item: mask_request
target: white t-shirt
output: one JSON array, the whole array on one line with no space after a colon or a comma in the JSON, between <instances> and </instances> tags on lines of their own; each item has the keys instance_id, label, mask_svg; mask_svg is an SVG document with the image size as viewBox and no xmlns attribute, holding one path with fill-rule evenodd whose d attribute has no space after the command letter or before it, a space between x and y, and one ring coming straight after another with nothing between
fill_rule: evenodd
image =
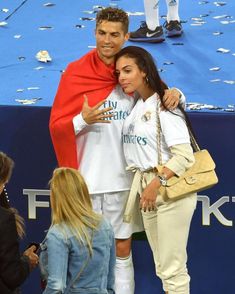
<instances>
[{"instance_id":1,"label":"white t-shirt","mask_svg":"<svg viewBox=\"0 0 235 294\"><path fill-rule=\"evenodd\" d=\"M98 123L97 124L87 125L84 121L81 114L74 117L73 122L76 135L76 139L78 159L79 169L81 173L84 177L88 186L90 194L114 192L129 190L131 185L132 177L131 173L125 171L126 165L122 144L122 129L125 118L129 115L134 103L134 99L128 95L124 94L120 86L117 86L108 97L105 102L100 108L113 107L112 113L113 113L110 124Z\"/></svg>"},{"instance_id":2,"label":"white t-shirt","mask_svg":"<svg viewBox=\"0 0 235 294\"><path fill-rule=\"evenodd\" d=\"M156 167L158 165L157 142L157 123L156 119L157 109L157 104L159 103L159 99L157 99L157 94L155 94L144 101L140 97L130 114L125 121L123 128L123 133L122 137L125 157L128 165L139 168L141 170L145 170ZM169 111L159 111L162 132L161 141L162 150L161 151L163 164L171 158L171 155L169 147L179 144L190 143L190 139L187 127L179 109L176 109L174 114Z\"/></svg>"}]
</instances>

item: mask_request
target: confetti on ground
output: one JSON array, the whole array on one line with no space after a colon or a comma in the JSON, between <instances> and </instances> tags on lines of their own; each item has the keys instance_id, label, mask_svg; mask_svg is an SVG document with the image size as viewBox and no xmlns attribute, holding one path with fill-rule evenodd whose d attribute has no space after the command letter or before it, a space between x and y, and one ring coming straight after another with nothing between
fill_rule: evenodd
<instances>
[{"instance_id":1,"label":"confetti on ground","mask_svg":"<svg viewBox=\"0 0 235 294\"><path fill-rule=\"evenodd\" d=\"M220 69L220 67L214 67L209 69L211 71L219 71Z\"/></svg>"},{"instance_id":2,"label":"confetti on ground","mask_svg":"<svg viewBox=\"0 0 235 294\"><path fill-rule=\"evenodd\" d=\"M228 49L223 48L219 48L218 47L217 52L222 53L228 53L231 51Z\"/></svg>"},{"instance_id":3,"label":"confetti on ground","mask_svg":"<svg viewBox=\"0 0 235 294\"><path fill-rule=\"evenodd\" d=\"M21 103L19 104L27 105L34 104L38 101L43 99L41 98L34 98L30 99L15 99L15 101Z\"/></svg>"}]
</instances>

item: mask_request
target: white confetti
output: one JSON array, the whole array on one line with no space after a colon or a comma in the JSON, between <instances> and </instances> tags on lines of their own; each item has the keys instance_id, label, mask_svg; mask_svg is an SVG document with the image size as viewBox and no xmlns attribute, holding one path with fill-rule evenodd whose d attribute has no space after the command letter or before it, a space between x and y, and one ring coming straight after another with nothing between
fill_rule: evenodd
<instances>
[{"instance_id":1,"label":"white confetti","mask_svg":"<svg viewBox=\"0 0 235 294\"><path fill-rule=\"evenodd\" d=\"M208 4L210 2L208 1L199 1L198 3L199 5Z\"/></svg>"},{"instance_id":2,"label":"white confetti","mask_svg":"<svg viewBox=\"0 0 235 294\"><path fill-rule=\"evenodd\" d=\"M214 5L219 6L223 6L227 4L227 2L213 2Z\"/></svg>"},{"instance_id":3,"label":"white confetti","mask_svg":"<svg viewBox=\"0 0 235 294\"><path fill-rule=\"evenodd\" d=\"M95 21L95 18L89 17L81 17L80 20L85 21Z\"/></svg>"},{"instance_id":4,"label":"white confetti","mask_svg":"<svg viewBox=\"0 0 235 294\"><path fill-rule=\"evenodd\" d=\"M40 70L44 68L45 67L39 66L33 69L38 70Z\"/></svg>"},{"instance_id":5,"label":"white confetti","mask_svg":"<svg viewBox=\"0 0 235 294\"><path fill-rule=\"evenodd\" d=\"M204 19L200 18L193 17L192 19L191 17L191 20L196 21L202 21Z\"/></svg>"},{"instance_id":6,"label":"white confetti","mask_svg":"<svg viewBox=\"0 0 235 294\"><path fill-rule=\"evenodd\" d=\"M105 8L104 6L96 5L95 6L94 4L93 9L97 9L101 10Z\"/></svg>"},{"instance_id":7,"label":"white confetti","mask_svg":"<svg viewBox=\"0 0 235 294\"><path fill-rule=\"evenodd\" d=\"M233 21L220 21L221 24L228 24L235 23L235 20L231 20Z\"/></svg>"},{"instance_id":8,"label":"white confetti","mask_svg":"<svg viewBox=\"0 0 235 294\"><path fill-rule=\"evenodd\" d=\"M204 24L202 23L196 22L189 25L193 26L202 26Z\"/></svg>"},{"instance_id":9,"label":"white confetti","mask_svg":"<svg viewBox=\"0 0 235 294\"><path fill-rule=\"evenodd\" d=\"M1 10L2 12L6 13L10 10L6 8L2 8Z\"/></svg>"},{"instance_id":10,"label":"white confetti","mask_svg":"<svg viewBox=\"0 0 235 294\"><path fill-rule=\"evenodd\" d=\"M31 99L15 99L15 101L20 103L24 105L35 104L38 100L42 100L42 98L33 98Z\"/></svg>"},{"instance_id":11,"label":"white confetti","mask_svg":"<svg viewBox=\"0 0 235 294\"><path fill-rule=\"evenodd\" d=\"M235 110L232 108L226 108L228 109L224 109L224 111L229 112L234 112Z\"/></svg>"},{"instance_id":12,"label":"white confetti","mask_svg":"<svg viewBox=\"0 0 235 294\"><path fill-rule=\"evenodd\" d=\"M140 16L144 15L144 12L128 12L126 13L130 16Z\"/></svg>"},{"instance_id":13,"label":"white confetti","mask_svg":"<svg viewBox=\"0 0 235 294\"><path fill-rule=\"evenodd\" d=\"M54 5L56 4L52 3L49 2L42 5L45 7L49 7L56 6Z\"/></svg>"},{"instance_id":14,"label":"white confetti","mask_svg":"<svg viewBox=\"0 0 235 294\"><path fill-rule=\"evenodd\" d=\"M224 53L228 53L231 51L228 49L223 48L219 48L218 47L217 52Z\"/></svg>"},{"instance_id":15,"label":"white confetti","mask_svg":"<svg viewBox=\"0 0 235 294\"><path fill-rule=\"evenodd\" d=\"M215 16L212 18L217 19L226 18L228 16L226 15L218 15L220 16Z\"/></svg>"},{"instance_id":16,"label":"white confetti","mask_svg":"<svg viewBox=\"0 0 235 294\"><path fill-rule=\"evenodd\" d=\"M220 69L220 67L214 67L209 69L211 71L219 71Z\"/></svg>"},{"instance_id":17,"label":"white confetti","mask_svg":"<svg viewBox=\"0 0 235 294\"><path fill-rule=\"evenodd\" d=\"M204 21L196 21L195 24L203 25L204 24L208 22Z\"/></svg>"},{"instance_id":18,"label":"white confetti","mask_svg":"<svg viewBox=\"0 0 235 294\"><path fill-rule=\"evenodd\" d=\"M85 26L83 25L78 24L74 26L77 28L85 28Z\"/></svg>"},{"instance_id":19,"label":"white confetti","mask_svg":"<svg viewBox=\"0 0 235 294\"><path fill-rule=\"evenodd\" d=\"M212 79L214 80L210 80L210 82L220 82L222 80L220 79Z\"/></svg>"},{"instance_id":20,"label":"white confetti","mask_svg":"<svg viewBox=\"0 0 235 294\"><path fill-rule=\"evenodd\" d=\"M223 82L228 84L232 84L231 85L235 84L235 80L224 80Z\"/></svg>"},{"instance_id":21,"label":"white confetti","mask_svg":"<svg viewBox=\"0 0 235 294\"><path fill-rule=\"evenodd\" d=\"M41 88L37 87L28 87L27 90L39 90Z\"/></svg>"},{"instance_id":22,"label":"white confetti","mask_svg":"<svg viewBox=\"0 0 235 294\"><path fill-rule=\"evenodd\" d=\"M38 28L40 29L38 30L49 30L54 28L51 26L42 26Z\"/></svg>"},{"instance_id":23,"label":"white confetti","mask_svg":"<svg viewBox=\"0 0 235 294\"><path fill-rule=\"evenodd\" d=\"M83 13L90 14L94 14L94 11L83 11Z\"/></svg>"},{"instance_id":24,"label":"white confetti","mask_svg":"<svg viewBox=\"0 0 235 294\"><path fill-rule=\"evenodd\" d=\"M224 33L222 32L213 32L213 35L217 36L218 35L222 35Z\"/></svg>"},{"instance_id":25,"label":"white confetti","mask_svg":"<svg viewBox=\"0 0 235 294\"><path fill-rule=\"evenodd\" d=\"M1 23L0 21L0 26L2 26L2 27L7 25L7 22L3 21Z\"/></svg>"}]
</instances>

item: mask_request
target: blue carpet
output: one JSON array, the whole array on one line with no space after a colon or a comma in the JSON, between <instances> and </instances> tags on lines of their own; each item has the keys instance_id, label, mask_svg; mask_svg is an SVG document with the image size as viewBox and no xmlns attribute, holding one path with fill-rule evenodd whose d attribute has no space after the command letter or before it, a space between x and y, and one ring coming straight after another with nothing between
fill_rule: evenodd
<instances>
[{"instance_id":1,"label":"blue carpet","mask_svg":"<svg viewBox=\"0 0 235 294\"><path fill-rule=\"evenodd\" d=\"M79 1L68 0L64 1L53 1L53 5L46 6L46 1L36 0L14 1L0 0L0 56L0 104L5 105L20 105L25 102L37 102L32 106L51 106L53 101L61 73L68 63L78 58L95 46L94 31L94 21L95 13L100 6L117 6L124 9L130 13L130 31L138 28L140 21L144 19L143 2L139 0L134 2L125 0L115 1L99 1L95 0ZM235 22L233 15L235 8L235 2L231 0L224 2L202 1L191 1L181 0L180 5L180 15L183 22L184 33L180 38L166 39L164 43L158 44L148 44L134 43L148 49L155 57L163 79L171 86L175 86L181 89L185 94L189 103L199 103L199 110L211 111L211 108L222 108L218 110L234 112L234 96L235 78L234 74L235 52ZM34 57L39 50L47 50L52 58L51 63L41 63ZM161 0L160 5L161 22L163 23L166 12L165 1ZM216 52L220 48L231 50L227 53ZM127 45L133 44L127 41Z\"/></svg>"}]
</instances>

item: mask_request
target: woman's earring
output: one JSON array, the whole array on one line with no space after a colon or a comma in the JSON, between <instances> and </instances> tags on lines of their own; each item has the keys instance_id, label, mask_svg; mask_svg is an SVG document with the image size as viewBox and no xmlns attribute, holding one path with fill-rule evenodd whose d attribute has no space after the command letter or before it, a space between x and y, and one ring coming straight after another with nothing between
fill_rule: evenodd
<instances>
[{"instance_id":1,"label":"woman's earring","mask_svg":"<svg viewBox=\"0 0 235 294\"><path fill-rule=\"evenodd\" d=\"M147 76L145 78L147 85L149 82L149 80Z\"/></svg>"}]
</instances>

